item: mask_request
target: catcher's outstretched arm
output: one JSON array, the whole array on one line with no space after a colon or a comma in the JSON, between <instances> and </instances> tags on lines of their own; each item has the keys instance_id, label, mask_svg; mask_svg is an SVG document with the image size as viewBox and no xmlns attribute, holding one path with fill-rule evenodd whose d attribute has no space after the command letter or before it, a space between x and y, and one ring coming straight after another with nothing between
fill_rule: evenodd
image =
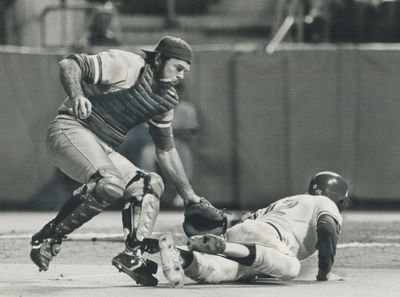
<instances>
[{"instance_id":1,"label":"catcher's outstretched arm","mask_svg":"<svg viewBox=\"0 0 400 297\"><path fill-rule=\"evenodd\" d=\"M182 198L184 202L185 206L194 203L200 203L201 197L197 196L193 190L190 184L185 172L180 158L176 148L172 148L168 151L166 151L156 148L156 154L158 162L163 172L167 178L171 181L174 186L176 190Z\"/></svg>"},{"instance_id":2,"label":"catcher's outstretched arm","mask_svg":"<svg viewBox=\"0 0 400 297\"><path fill-rule=\"evenodd\" d=\"M149 126L149 132L156 147L156 157L164 175L171 181L179 195L182 197L185 205L192 203L198 203L201 199L194 192L185 173L182 162L174 144L173 133L171 123L173 116L173 112L168 112L158 117L153 118L148 122Z\"/></svg>"},{"instance_id":3,"label":"catcher's outstretched arm","mask_svg":"<svg viewBox=\"0 0 400 297\"><path fill-rule=\"evenodd\" d=\"M318 269L317 280L324 281L328 280L328 275L331 270L336 252L336 247L339 234L340 230L340 227L332 216L325 214L319 217L317 224L317 231L318 239L316 248L318 249Z\"/></svg>"}]
</instances>

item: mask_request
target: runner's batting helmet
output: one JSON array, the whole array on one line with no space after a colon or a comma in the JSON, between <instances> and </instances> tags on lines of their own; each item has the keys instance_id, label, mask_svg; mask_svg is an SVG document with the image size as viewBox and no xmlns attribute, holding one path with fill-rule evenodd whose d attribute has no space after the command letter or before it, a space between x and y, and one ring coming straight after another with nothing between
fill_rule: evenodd
<instances>
[{"instance_id":1,"label":"runner's batting helmet","mask_svg":"<svg viewBox=\"0 0 400 297\"><path fill-rule=\"evenodd\" d=\"M309 185L308 192L311 195L323 195L329 197L338 207L341 212L345 206L345 201L348 195L348 186L346 182L343 177L336 173L328 171L323 171L325 172L320 172L314 175L311 180Z\"/></svg>"}]
</instances>

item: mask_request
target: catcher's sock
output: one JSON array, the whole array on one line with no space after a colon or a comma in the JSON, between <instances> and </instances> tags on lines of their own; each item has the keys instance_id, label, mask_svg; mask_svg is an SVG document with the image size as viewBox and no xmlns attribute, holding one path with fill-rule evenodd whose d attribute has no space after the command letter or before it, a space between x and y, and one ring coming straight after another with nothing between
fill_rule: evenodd
<instances>
[{"instance_id":1,"label":"catcher's sock","mask_svg":"<svg viewBox=\"0 0 400 297\"><path fill-rule=\"evenodd\" d=\"M127 250L131 250L134 251L139 249L143 252L148 252L146 253L152 254L156 253L160 251L159 243L158 239L149 238L145 238L141 241L137 240L135 235L131 234L129 234L125 241L125 245Z\"/></svg>"},{"instance_id":2,"label":"catcher's sock","mask_svg":"<svg viewBox=\"0 0 400 297\"><path fill-rule=\"evenodd\" d=\"M227 257L228 258L241 264L246 266L250 266L254 263L256 255L256 248L255 244L245 244L227 243L226 249L224 253ZM248 249L247 250L247 255L245 256L239 256L244 254L242 248ZM241 253L238 253L238 249L240 249Z\"/></svg>"},{"instance_id":3,"label":"catcher's sock","mask_svg":"<svg viewBox=\"0 0 400 297\"><path fill-rule=\"evenodd\" d=\"M140 248L140 246L133 247L126 245L125 248L124 253L131 256L138 256L138 257L142 256L143 252Z\"/></svg>"},{"instance_id":4,"label":"catcher's sock","mask_svg":"<svg viewBox=\"0 0 400 297\"><path fill-rule=\"evenodd\" d=\"M133 252L138 250L142 248L142 246L143 242L138 240L135 235L131 234L129 234L126 239L125 242L125 246L127 251L129 251Z\"/></svg>"},{"instance_id":5,"label":"catcher's sock","mask_svg":"<svg viewBox=\"0 0 400 297\"><path fill-rule=\"evenodd\" d=\"M194 255L192 251L189 251L178 249L182 263L182 268L185 269L190 266L193 261L194 257Z\"/></svg>"}]
</instances>

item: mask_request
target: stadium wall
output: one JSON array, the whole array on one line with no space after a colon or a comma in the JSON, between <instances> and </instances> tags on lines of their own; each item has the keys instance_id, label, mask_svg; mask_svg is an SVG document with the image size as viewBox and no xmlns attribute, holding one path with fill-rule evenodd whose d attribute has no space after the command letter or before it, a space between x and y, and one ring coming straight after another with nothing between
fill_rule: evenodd
<instances>
[{"instance_id":1,"label":"stadium wall","mask_svg":"<svg viewBox=\"0 0 400 297\"><path fill-rule=\"evenodd\" d=\"M251 54L237 58L237 100L239 124L239 150L240 200L243 206L250 203L257 206L268 200L275 200L284 195L304 192L309 179L316 171L329 170L340 172L350 183L352 196L360 200L399 200L400 189L396 174L400 170L399 153L400 143L397 136L400 127L398 94L400 90L399 78L399 69L394 61L399 60L399 50L353 49L315 50L302 49L283 51L271 56L260 54Z\"/></svg>"},{"instance_id":2,"label":"stadium wall","mask_svg":"<svg viewBox=\"0 0 400 297\"><path fill-rule=\"evenodd\" d=\"M62 97L64 96L58 78L58 56L53 54L33 53L26 54L23 50L18 53L12 50L0 52L0 134L1 139L0 154L1 158L0 189L0 201L16 205L23 204L37 195L54 176L54 170L48 160L44 146L45 135L47 126L53 118Z\"/></svg>"},{"instance_id":3,"label":"stadium wall","mask_svg":"<svg viewBox=\"0 0 400 297\"><path fill-rule=\"evenodd\" d=\"M200 130L193 144L195 164L194 189L217 204L247 208L262 206L283 196L305 191L305 186L313 173L322 170L331 170L341 172L350 182L352 196L362 200L388 199L395 200L400 199L400 186L397 182L397 174L400 170L399 114L400 70L394 62L400 60L400 51L393 49L365 49L353 48L281 50L272 55L267 55L258 50L245 53L234 49L214 50L196 49L196 60L185 86L185 93L199 111ZM54 196L66 196L62 178L54 169L47 158L44 146L45 131L64 96L58 77L57 63L61 53L48 53L0 50L0 125L2 170L0 174L0 204L26 205L39 200L43 201L55 199Z\"/></svg>"}]
</instances>

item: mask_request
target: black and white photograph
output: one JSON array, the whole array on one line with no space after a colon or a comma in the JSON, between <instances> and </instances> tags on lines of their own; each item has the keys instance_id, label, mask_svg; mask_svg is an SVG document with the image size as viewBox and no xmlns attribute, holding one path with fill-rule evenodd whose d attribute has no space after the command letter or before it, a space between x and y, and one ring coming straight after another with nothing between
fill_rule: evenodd
<instances>
[{"instance_id":1,"label":"black and white photograph","mask_svg":"<svg viewBox=\"0 0 400 297\"><path fill-rule=\"evenodd\" d=\"M130 297L262 297L398 297L400 290L400 28L400 0L0 0L0 297Z\"/></svg>"}]
</instances>

